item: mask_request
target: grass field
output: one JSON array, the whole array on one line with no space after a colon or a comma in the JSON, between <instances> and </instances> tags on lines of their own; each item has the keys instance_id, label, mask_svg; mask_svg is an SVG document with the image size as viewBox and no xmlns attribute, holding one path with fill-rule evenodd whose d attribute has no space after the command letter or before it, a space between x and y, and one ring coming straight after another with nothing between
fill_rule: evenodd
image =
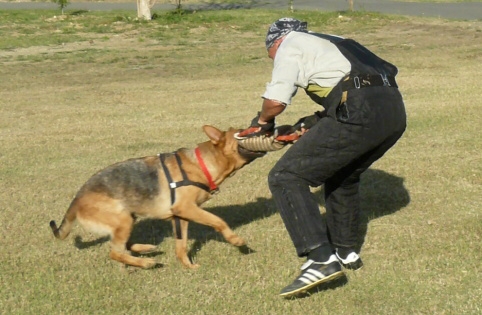
<instances>
[{"instance_id":1,"label":"grass field","mask_svg":"<svg viewBox=\"0 0 482 315\"><path fill-rule=\"evenodd\" d=\"M274 19L290 14L284 11L238 10L178 15L162 12L151 23L134 21L135 12L79 12L59 17L57 11L0 11L0 232L0 314L426 314L482 314L481 241L482 173L481 150L482 95L480 91L482 21L463 22L357 13L296 12L293 16L309 21L310 29L354 38L399 67L398 83L405 99L408 115L408 128L402 140L363 176L361 201L365 219L360 229L361 254L366 266L358 272L347 272L347 279L302 299L286 300L279 297L277 292L297 276L302 261L296 254L267 188L267 173L284 151L272 153L242 169L221 187L221 192L204 207L227 221L253 251L242 254L209 228L191 223L189 243L193 259L202 266L196 271L183 269L174 257L174 240L169 222L146 220L138 222L132 237L159 246L154 256L164 267L151 270L125 269L108 259L108 242L77 227L64 242L53 238L47 222L61 219L78 188L96 171L119 160L171 151L207 140L200 127L209 123L222 128L245 127L260 108L260 96L270 78L271 64L263 45L266 29ZM300 91L292 106L278 119L278 124L290 123L319 109Z\"/></svg>"}]
</instances>

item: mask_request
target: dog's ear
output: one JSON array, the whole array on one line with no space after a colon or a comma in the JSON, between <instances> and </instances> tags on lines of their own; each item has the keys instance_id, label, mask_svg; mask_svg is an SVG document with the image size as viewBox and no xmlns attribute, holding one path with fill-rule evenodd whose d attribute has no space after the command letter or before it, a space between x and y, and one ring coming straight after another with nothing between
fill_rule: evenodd
<instances>
[{"instance_id":1,"label":"dog's ear","mask_svg":"<svg viewBox=\"0 0 482 315\"><path fill-rule=\"evenodd\" d=\"M205 125L204 124L203 129L206 134L214 144L218 144L222 137L223 134L224 133L215 127L209 125Z\"/></svg>"}]
</instances>

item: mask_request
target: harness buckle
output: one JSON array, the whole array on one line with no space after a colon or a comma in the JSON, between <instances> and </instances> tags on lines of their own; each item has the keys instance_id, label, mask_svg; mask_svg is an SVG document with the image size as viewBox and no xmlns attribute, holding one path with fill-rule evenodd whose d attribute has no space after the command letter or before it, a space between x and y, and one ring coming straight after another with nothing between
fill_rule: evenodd
<instances>
[{"instance_id":1,"label":"harness buckle","mask_svg":"<svg viewBox=\"0 0 482 315\"><path fill-rule=\"evenodd\" d=\"M176 182L172 182L170 183L169 184L170 188L174 189L177 188L177 183Z\"/></svg>"},{"instance_id":2,"label":"harness buckle","mask_svg":"<svg viewBox=\"0 0 482 315\"><path fill-rule=\"evenodd\" d=\"M212 195L215 195L219 193L219 189L217 186L216 188L210 191L211 196Z\"/></svg>"},{"instance_id":3,"label":"harness buckle","mask_svg":"<svg viewBox=\"0 0 482 315\"><path fill-rule=\"evenodd\" d=\"M360 89L361 86L359 77L357 76L356 75L353 79L354 85L356 89Z\"/></svg>"},{"instance_id":4,"label":"harness buckle","mask_svg":"<svg viewBox=\"0 0 482 315\"><path fill-rule=\"evenodd\" d=\"M381 77L383 82L383 86L391 86L388 79L386 74L380 74Z\"/></svg>"}]
</instances>

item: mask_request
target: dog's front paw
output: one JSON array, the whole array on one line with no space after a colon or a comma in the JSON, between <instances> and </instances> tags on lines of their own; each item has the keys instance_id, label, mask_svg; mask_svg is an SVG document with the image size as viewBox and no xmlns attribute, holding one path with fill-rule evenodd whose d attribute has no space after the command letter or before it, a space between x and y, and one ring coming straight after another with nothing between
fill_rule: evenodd
<instances>
[{"instance_id":1,"label":"dog's front paw","mask_svg":"<svg viewBox=\"0 0 482 315\"><path fill-rule=\"evenodd\" d=\"M195 269L199 268L200 265L196 264L197 263L192 263L191 259L189 259L187 255L179 258L179 260L184 267L188 269Z\"/></svg>"},{"instance_id":2,"label":"dog's front paw","mask_svg":"<svg viewBox=\"0 0 482 315\"><path fill-rule=\"evenodd\" d=\"M201 266L198 264L190 264L186 266L187 268L192 269L197 269Z\"/></svg>"}]
</instances>

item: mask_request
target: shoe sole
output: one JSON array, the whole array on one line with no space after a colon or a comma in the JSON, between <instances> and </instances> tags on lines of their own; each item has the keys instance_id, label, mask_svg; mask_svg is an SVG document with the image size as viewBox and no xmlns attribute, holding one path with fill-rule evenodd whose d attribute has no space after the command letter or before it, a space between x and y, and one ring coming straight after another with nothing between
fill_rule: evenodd
<instances>
[{"instance_id":1,"label":"shoe sole","mask_svg":"<svg viewBox=\"0 0 482 315\"><path fill-rule=\"evenodd\" d=\"M344 275L344 271L338 271L316 282L312 283L300 288L293 291L282 293L279 295L283 297L288 297L293 296L304 293L310 289L321 284L325 283L340 277Z\"/></svg>"},{"instance_id":2,"label":"shoe sole","mask_svg":"<svg viewBox=\"0 0 482 315\"><path fill-rule=\"evenodd\" d=\"M363 264L362 266L354 266L356 267L348 265L343 265L344 268L349 270L356 271L357 271L363 268Z\"/></svg>"},{"instance_id":3,"label":"shoe sole","mask_svg":"<svg viewBox=\"0 0 482 315\"><path fill-rule=\"evenodd\" d=\"M359 261L357 261L345 264L342 262L340 262L343 267L350 270L355 271L359 270L363 268L363 263L360 259Z\"/></svg>"}]
</instances>

